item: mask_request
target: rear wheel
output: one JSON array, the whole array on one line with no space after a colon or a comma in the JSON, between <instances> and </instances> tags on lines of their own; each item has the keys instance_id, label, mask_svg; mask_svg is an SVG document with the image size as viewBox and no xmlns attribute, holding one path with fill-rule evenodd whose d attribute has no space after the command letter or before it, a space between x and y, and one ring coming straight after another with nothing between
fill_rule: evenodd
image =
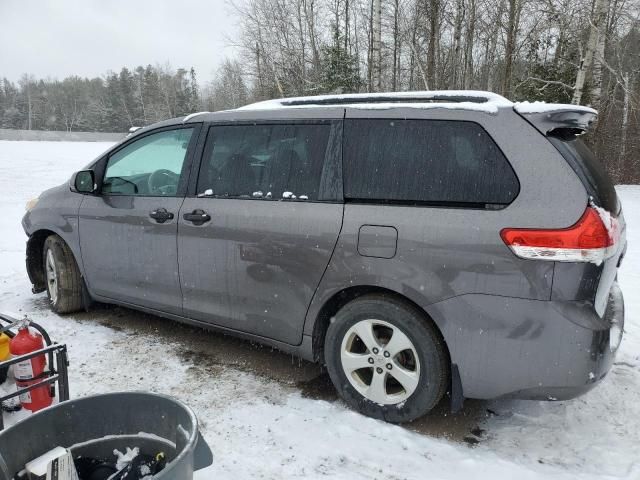
<instances>
[{"instance_id":1,"label":"rear wheel","mask_svg":"<svg viewBox=\"0 0 640 480\"><path fill-rule=\"evenodd\" d=\"M69 313L81 310L83 306L81 276L72 252L66 243L57 235L51 235L45 241L43 251L43 263L48 296L53 310L57 313Z\"/></svg>"},{"instance_id":2,"label":"rear wheel","mask_svg":"<svg viewBox=\"0 0 640 480\"><path fill-rule=\"evenodd\" d=\"M340 310L330 325L325 340L325 359L330 376L340 395L350 406L366 415L396 423L409 422L425 414L438 403L446 391L449 377L449 363L444 343L435 328L420 311L408 304L379 295L367 295L354 300Z\"/></svg>"}]
</instances>

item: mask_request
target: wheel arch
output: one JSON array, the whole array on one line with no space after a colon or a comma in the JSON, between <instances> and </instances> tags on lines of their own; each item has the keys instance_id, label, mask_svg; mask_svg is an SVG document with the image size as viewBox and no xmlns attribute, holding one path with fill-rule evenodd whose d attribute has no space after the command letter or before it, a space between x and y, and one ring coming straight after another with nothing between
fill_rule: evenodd
<instances>
[{"instance_id":1,"label":"wheel arch","mask_svg":"<svg viewBox=\"0 0 640 480\"><path fill-rule=\"evenodd\" d=\"M451 363L451 353L445 337L441 328L429 313L417 303L410 298L396 291L384 287L369 285L359 285L345 288L332 295L322 306L317 315L313 327L312 340L313 360L324 363L324 342L327 330L332 317L345 305L351 301L364 295L377 294L406 305L420 313L425 321L431 324L443 343L449 362Z\"/></svg>"},{"instance_id":2,"label":"wheel arch","mask_svg":"<svg viewBox=\"0 0 640 480\"><path fill-rule=\"evenodd\" d=\"M32 233L27 240L26 253L26 267L29 278L32 284L32 289L33 293L39 293L46 290L46 284L43 260L43 256L44 244L47 238L53 235L58 236L69 248L71 252L82 277L84 278L82 267L82 263L72 243L57 231L47 228L40 228Z\"/></svg>"},{"instance_id":3,"label":"wheel arch","mask_svg":"<svg viewBox=\"0 0 640 480\"><path fill-rule=\"evenodd\" d=\"M33 286L32 289L33 293L38 293L46 290L46 285L43 260L43 252L45 240L52 235L58 235L54 231L47 229L41 229L34 232L27 241L26 252L26 267L29 278Z\"/></svg>"}]
</instances>

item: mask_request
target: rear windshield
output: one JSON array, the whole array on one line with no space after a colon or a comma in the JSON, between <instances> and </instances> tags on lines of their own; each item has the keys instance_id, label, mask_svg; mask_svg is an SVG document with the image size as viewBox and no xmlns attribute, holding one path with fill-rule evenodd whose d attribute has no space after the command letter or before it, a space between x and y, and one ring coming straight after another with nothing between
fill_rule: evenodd
<instances>
[{"instance_id":1,"label":"rear windshield","mask_svg":"<svg viewBox=\"0 0 640 480\"><path fill-rule=\"evenodd\" d=\"M579 177L587 190L588 194L592 196L597 205L617 215L619 212L619 205L614 185L611 179L602 165L588 147L581 139L565 140L555 137L548 137L552 144L556 147Z\"/></svg>"},{"instance_id":2,"label":"rear windshield","mask_svg":"<svg viewBox=\"0 0 640 480\"><path fill-rule=\"evenodd\" d=\"M432 120L412 120L350 119L345 121L344 148L344 194L347 201L447 205L471 208L492 208L509 204L519 193L519 182L512 168L498 147L480 125L471 122Z\"/></svg>"}]
</instances>

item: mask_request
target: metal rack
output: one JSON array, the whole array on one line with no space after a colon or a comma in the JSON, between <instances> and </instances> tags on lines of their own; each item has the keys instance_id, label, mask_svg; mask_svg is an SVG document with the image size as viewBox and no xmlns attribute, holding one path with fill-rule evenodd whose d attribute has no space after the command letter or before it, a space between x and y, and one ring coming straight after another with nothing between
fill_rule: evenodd
<instances>
[{"instance_id":1,"label":"metal rack","mask_svg":"<svg viewBox=\"0 0 640 480\"><path fill-rule=\"evenodd\" d=\"M48 359L48 369L39 377L40 381L27 387L16 389L16 391L7 395L0 397L0 404L5 401L26 393L43 386L50 385L52 396L55 397L55 384L58 383L58 399L60 403L69 400L68 366L69 365L66 345L52 342L48 334L44 328L36 323L31 322L30 327L35 329L42 335L46 345L45 347L36 351L10 359L0 363L0 369L9 367L22 361L27 360L43 355L47 355ZM19 321L5 314L0 314L0 332L4 332L10 337L14 336L10 329L15 328ZM4 425L2 412L0 410L0 431L4 429Z\"/></svg>"}]
</instances>

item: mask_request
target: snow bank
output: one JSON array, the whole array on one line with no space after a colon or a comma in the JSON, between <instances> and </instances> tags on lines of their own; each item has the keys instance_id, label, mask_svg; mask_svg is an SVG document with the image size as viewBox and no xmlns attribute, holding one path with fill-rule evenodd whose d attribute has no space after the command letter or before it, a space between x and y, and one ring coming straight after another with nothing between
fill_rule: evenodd
<instances>
[{"instance_id":1,"label":"snow bank","mask_svg":"<svg viewBox=\"0 0 640 480\"><path fill-rule=\"evenodd\" d=\"M198 334L211 347L211 366L179 355L186 348L181 327L167 327L167 320L123 310L103 309L61 317L50 312L43 294L32 296L24 268L24 235L19 224L26 201L44 189L64 181L108 145L74 143L45 145L41 142L0 142L0 203L4 208L0 225L0 310L20 318L25 312L69 347L71 398L117 390L152 391L175 396L192 407L199 418L201 430L215 454L215 464L196 475L197 480L260 478L264 479L325 478L350 480L379 479L505 480L640 479L640 186L618 187L626 216L628 251L618 276L626 299L625 335L612 370L603 383L586 395L572 401L542 402L503 400L474 403L485 413L479 421L467 420L469 430L477 425L486 432L475 447L442 438L435 438L411 431L412 426L394 426L362 416L346 408L340 401L329 402L302 397L298 386L271 380L269 373L255 374L247 368L246 357L239 355L232 364L216 357L216 342L236 342L206 333ZM102 325L122 321L119 331ZM144 328L133 327L127 317L135 318ZM243 349L257 348L246 343ZM284 363L294 362L283 356Z\"/></svg>"}]
</instances>

